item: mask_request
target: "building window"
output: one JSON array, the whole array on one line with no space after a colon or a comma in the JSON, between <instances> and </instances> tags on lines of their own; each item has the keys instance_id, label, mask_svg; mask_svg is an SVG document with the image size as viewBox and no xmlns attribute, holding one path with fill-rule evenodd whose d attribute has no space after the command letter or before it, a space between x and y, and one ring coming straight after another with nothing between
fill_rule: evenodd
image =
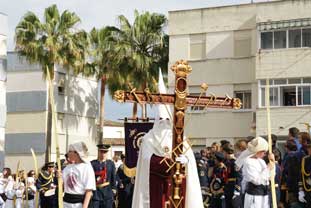
<instances>
[{"instance_id":1,"label":"building window","mask_svg":"<svg viewBox=\"0 0 311 208\"><path fill-rule=\"evenodd\" d=\"M311 105L311 91L310 86L303 86L298 88L298 105Z\"/></svg>"},{"instance_id":2,"label":"building window","mask_svg":"<svg viewBox=\"0 0 311 208\"><path fill-rule=\"evenodd\" d=\"M277 88L274 88L270 87L270 91L269 94L270 94L269 98L270 102L270 106L278 106L279 104L279 93ZM266 96L265 87L261 88L261 106L266 106Z\"/></svg>"},{"instance_id":3,"label":"building window","mask_svg":"<svg viewBox=\"0 0 311 208\"><path fill-rule=\"evenodd\" d=\"M58 94L60 95L64 95L65 93L65 78L66 74L64 73L60 73L59 71L58 76L57 86Z\"/></svg>"},{"instance_id":4,"label":"building window","mask_svg":"<svg viewBox=\"0 0 311 208\"><path fill-rule=\"evenodd\" d=\"M280 86L280 93L282 96L281 98L280 96L281 105L284 106L295 106L297 105L296 98L296 87L294 86Z\"/></svg>"},{"instance_id":5,"label":"building window","mask_svg":"<svg viewBox=\"0 0 311 208\"><path fill-rule=\"evenodd\" d=\"M249 91L240 91L238 92L234 92L235 96L235 97L240 99L242 103L242 105L241 109L251 109L251 92Z\"/></svg>"},{"instance_id":6,"label":"building window","mask_svg":"<svg viewBox=\"0 0 311 208\"><path fill-rule=\"evenodd\" d=\"M274 34L274 47L275 49L286 48L286 41L287 43L286 36L286 31L275 31Z\"/></svg>"},{"instance_id":7,"label":"building window","mask_svg":"<svg viewBox=\"0 0 311 208\"><path fill-rule=\"evenodd\" d=\"M205 39L206 34L192 34L194 35L190 35L190 59L204 59L206 56L206 37Z\"/></svg>"},{"instance_id":8,"label":"building window","mask_svg":"<svg viewBox=\"0 0 311 208\"><path fill-rule=\"evenodd\" d=\"M65 114L60 112L58 112L57 115L57 122L60 130L64 128L64 120Z\"/></svg>"},{"instance_id":9,"label":"building window","mask_svg":"<svg viewBox=\"0 0 311 208\"><path fill-rule=\"evenodd\" d=\"M302 35L303 47L311 47L311 29L303 29L302 31Z\"/></svg>"},{"instance_id":10,"label":"building window","mask_svg":"<svg viewBox=\"0 0 311 208\"><path fill-rule=\"evenodd\" d=\"M298 29L294 30L289 30L289 48L296 48L301 47L301 29Z\"/></svg>"},{"instance_id":11,"label":"building window","mask_svg":"<svg viewBox=\"0 0 311 208\"><path fill-rule=\"evenodd\" d=\"M261 49L273 49L292 48L311 47L311 28L295 28L297 29L292 29L282 30L267 32L261 32ZM287 39L288 41L288 46L287 43Z\"/></svg>"},{"instance_id":12,"label":"building window","mask_svg":"<svg viewBox=\"0 0 311 208\"><path fill-rule=\"evenodd\" d=\"M264 32L262 33L261 34L261 48L264 49L272 49L273 47L273 32Z\"/></svg>"},{"instance_id":13,"label":"building window","mask_svg":"<svg viewBox=\"0 0 311 208\"><path fill-rule=\"evenodd\" d=\"M311 105L311 80L310 76L305 78L283 79L270 80L270 106L300 106ZM261 80L257 83L259 83L259 103L261 107L265 107L265 98L266 80Z\"/></svg>"}]
</instances>

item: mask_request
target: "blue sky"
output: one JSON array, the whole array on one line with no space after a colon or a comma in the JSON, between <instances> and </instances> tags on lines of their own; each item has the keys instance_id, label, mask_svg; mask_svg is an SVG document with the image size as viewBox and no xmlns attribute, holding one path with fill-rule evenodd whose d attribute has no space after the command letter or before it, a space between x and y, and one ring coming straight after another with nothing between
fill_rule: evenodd
<instances>
[{"instance_id":1,"label":"blue sky","mask_svg":"<svg viewBox=\"0 0 311 208\"><path fill-rule=\"evenodd\" d=\"M26 12L31 11L41 18L43 14L44 9L52 4L56 4L61 11L67 9L76 13L81 19L80 27L88 31L93 27L99 28L108 25L117 25L116 17L121 14L125 15L128 19L132 20L134 11L136 8L139 12L146 11L162 13L167 15L168 11L210 7L226 5L250 3L252 0L117 0L110 1L106 0L0 0L0 12L4 13L8 15L8 50L10 51L14 49L14 31L16 26ZM114 120L125 117L131 117L131 112L132 104L118 104L112 101L109 96L106 96L105 113L106 119ZM270 1L268 0L253 0L252 2Z\"/></svg>"}]
</instances>

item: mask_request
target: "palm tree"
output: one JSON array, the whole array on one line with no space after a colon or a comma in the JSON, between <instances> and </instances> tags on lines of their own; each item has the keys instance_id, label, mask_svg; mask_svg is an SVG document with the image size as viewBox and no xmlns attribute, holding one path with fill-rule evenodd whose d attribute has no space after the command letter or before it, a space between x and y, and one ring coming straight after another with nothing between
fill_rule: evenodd
<instances>
[{"instance_id":1,"label":"palm tree","mask_svg":"<svg viewBox=\"0 0 311 208\"><path fill-rule=\"evenodd\" d=\"M117 43L115 47L116 53L118 57L119 63L128 63L119 69L122 70L121 74L126 74L128 80L138 89L142 90L147 87L151 89L155 89L155 85L158 75L158 70L160 66L165 74L167 73L168 57L168 37L164 32L164 27L166 26L167 20L165 16L161 14L147 12L140 14L135 10L135 19L132 25L125 16L121 15L118 17L119 23L119 27L117 33ZM146 107L143 106L142 116L146 118Z\"/></svg>"},{"instance_id":2,"label":"palm tree","mask_svg":"<svg viewBox=\"0 0 311 208\"><path fill-rule=\"evenodd\" d=\"M27 12L25 15L16 27L15 35L16 49L20 55L25 57L30 63L38 63L42 66L43 76L46 79L47 69L51 75L51 79L54 79L54 69L56 64L63 65L67 70L72 69L75 73L79 73L83 71L83 67L85 60L87 57L86 48L88 44L88 37L86 32L82 30L78 30L75 26L80 22L80 18L74 13L66 10L60 15L56 5L53 5L45 9L43 21L42 21L32 12ZM47 138L46 159L47 161L50 154L51 138L49 132ZM49 99L48 111L49 113L48 120L48 131L51 132L51 104Z\"/></svg>"},{"instance_id":3,"label":"palm tree","mask_svg":"<svg viewBox=\"0 0 311 208\"><path fill-rule=\"evenodd\" d=\"M96 76L98 81L100 81L101 85L100 94L100 107L98 139L100 143L104 133L102 131L104 124L104 101L105 93L107 82L111 84L111 80L116 80L117 75L119 70L118 69L115 52L114 47L116 41L114 33L118 30L114 27L107 26L101 29L97 29L93 28L89 33L91 45L91 52L90 50L91 57L91 61L88 63L89 67L84 70L84 74L90 76Z\"/></svg>"}]
</instances>

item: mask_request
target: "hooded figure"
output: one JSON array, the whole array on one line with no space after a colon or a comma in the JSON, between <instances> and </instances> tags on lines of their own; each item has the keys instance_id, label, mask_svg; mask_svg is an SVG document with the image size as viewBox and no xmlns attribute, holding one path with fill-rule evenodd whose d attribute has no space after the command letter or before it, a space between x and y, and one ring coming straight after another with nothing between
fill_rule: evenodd
<instances>
[{"instance_id":1,"label":"hooded figure","mask_svg":"<svg viewBox=\"0 0 311 208\"><path fill-rule=\"evenodd\" d=\"M168 105L158 105L156 115L154 126L142 139L137 165L136 178L132 207L139 208L161 208L171 193L167 190L170 174L165 171L169 168L164 163L160 164L160 162L164 157L171 158L172 144L172 140L173 136L172 131L173 127L171 114ZM190 148L185 155L188 160L186 167L187 176L186 179L186 191L185 208L203 208L203 203L200 186L194 154ZM159 72L159 93L166 93L161 71Z\"/></svg>"}]
</instances>

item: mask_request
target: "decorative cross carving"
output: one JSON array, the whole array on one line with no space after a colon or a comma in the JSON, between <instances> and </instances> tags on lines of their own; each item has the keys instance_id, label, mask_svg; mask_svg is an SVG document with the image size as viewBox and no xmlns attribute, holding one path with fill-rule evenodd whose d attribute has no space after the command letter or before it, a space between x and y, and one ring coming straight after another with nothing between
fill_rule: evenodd
<instances>
[{"instance_id":1,"label":"decorative cross carving","mask_svg":"<svg viewBox=\"0 0 311 208\"><path fill-rule=\"evenodd\" d=\"M206 108L238 109L240 109L242 104L239 98L232 98L226 95L225 97L216 97L215 95L205 96L194 96L188 95L187 88L187 77L193 69L188 65L187 61L181 60L175 63L170 69L175 73L175 94L152 94L149 89L145 89L144 92L137 92L136 89L131 87L131 91L126 92L126 91L119 90L115 92L114 97L118 102L136 102L142 104L148 103L151 104L169 104L174 105L174 112L173 116L174 122L173 132L172 157L173 164L169 166L169 170L173 170L171 175L172 185L172 193L170 198L170 202L165 202L165 208L185 208L184 196L186 192L181 185L182 178L185 178L185 169L176 158L185 153L188 149L183 143L184 142L183 135L185 124L185 111L188 106L198 106ZM207 84L202 84L201 88L206 91L208 87ZM165 159L160 162L167 162Z\"/></svg>"}]
</instances>

